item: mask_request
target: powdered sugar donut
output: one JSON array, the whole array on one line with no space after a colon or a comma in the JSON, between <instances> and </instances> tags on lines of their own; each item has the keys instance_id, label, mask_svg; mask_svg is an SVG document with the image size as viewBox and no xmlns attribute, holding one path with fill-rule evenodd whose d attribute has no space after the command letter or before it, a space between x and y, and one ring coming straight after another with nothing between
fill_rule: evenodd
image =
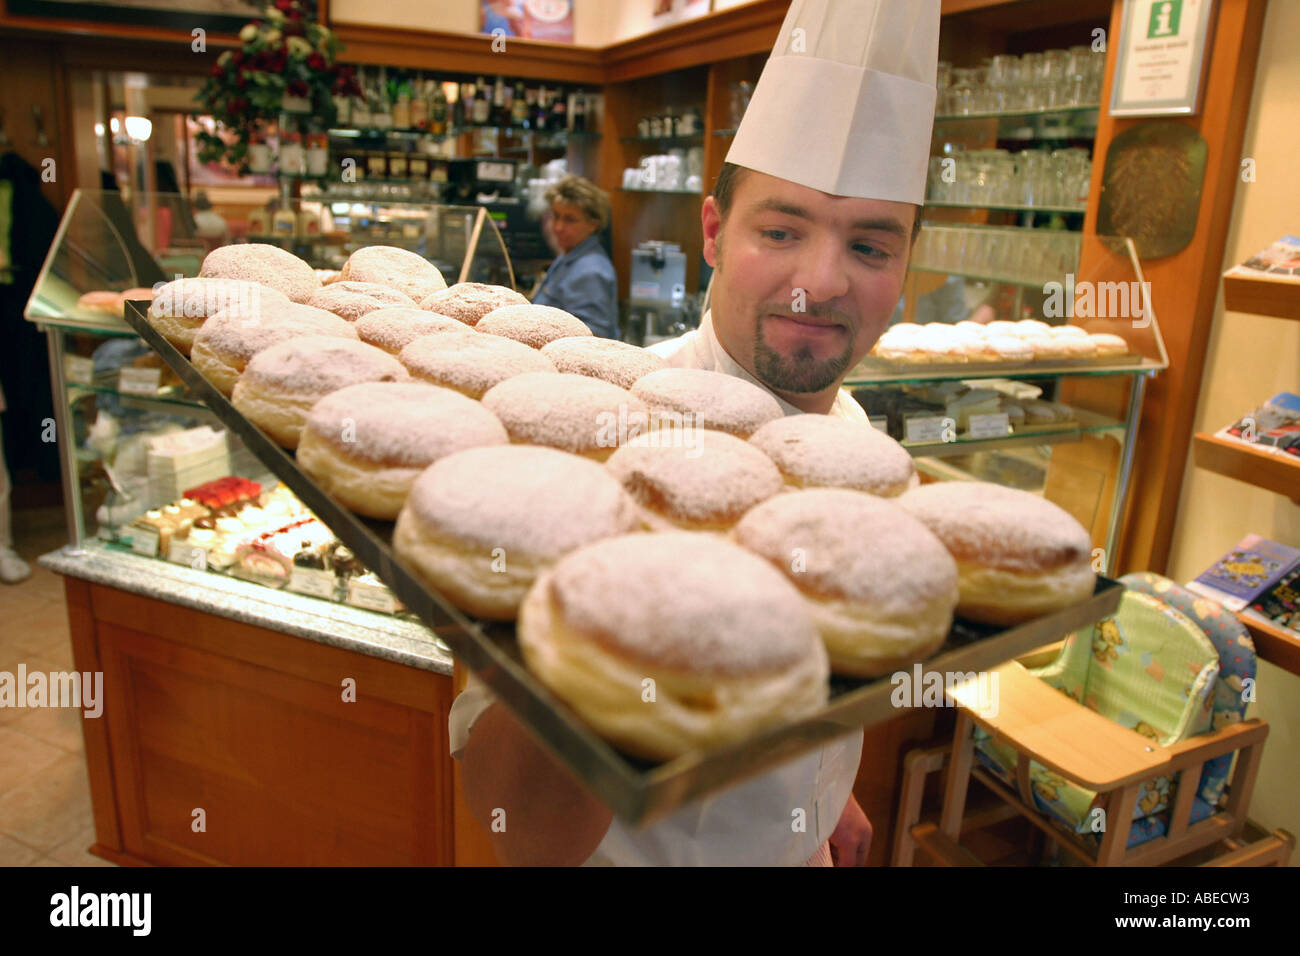
<instances>
[{"instance_id":1,"label":"powdered sugar donut","mask_svg":"<svg viewBox=\"0 0 1300 956\"><path fill-rule=\"evenodd\" d=\"M355 328L361 340L392 354L398 354L407 344L423 336L448 332L467 332L466 325L448 317L413 307L393 307L378 309L368 313L356 321Z\"/></svg>"},{"instance_id":2,"label":"powdered sugar donut","mask_svg":"<svg viewBox=\"0 0 1300 956\"><path fill-rule=\"evenodd\" d=\"M350 509L366 516L392 520L398 515L414 481L425 468L447 455L473 447L505 444L510 440L502 424L484 406L454 391L422 383L379 382L351 385L325 396L313 406L301 435L296 458L301 469Z\"/></svg>"},{"instance_id":3,"label":"powdered sugar donut","mask_svg":"<svg viewBox=\"0 0 1300 956\"><path fill-rule=\"evenodd\" d=\"M777 464L787 484L797 487L830 487L855 489L884 497L898 496L918 483L913 458L898 442L868 424L820 414L797 414L768 422L751 435L750 442Z\"/></svg>"},{"instance_id":4,"label":"powdered sugar donut","mask_svg":"<svg viewBox=\"0 0 1300 956\"><path fill-rule=\"evenodd\" d=\"M645 375L668 366L664 359L647 350L625 342L592 336L581 336L557 339L544 345L541 350L555 365L559 371L595 377L623 388L629 388Z\"/></svg>"},{"instance_id":5,"label":"powdered sugar donut","mask_svg":"<svg viewBox=\"0 0 1300 956\"><path fill-rule=\"evenodd\" d=\"M604 462L622 441L645 430L648 422L648 407L629 392L607 382L583 376L550 372L536 372L517 375L500 382L482 396L483 405L498 416L514 442L549 446Z\"/></svg>"},{"instance_id":6,"label":"powdered sugar donut","mask_svg":"<svg viewBox=\"0 0 1300 956\"><path fill-rule=\"evenodd\" d=\"M321 283L311 266L296 256L276 246L258 243L238 243L215 249L205 257L200 272L201 277L238 279L258 283L280 292L292 301L305 304L314 292L321 288Z\"/></svg>"},{"instance_id":7,"label":"powdered sugar donut","mask_svg":"<svg viewBox=\"0 0 1300 956\"><path fill-rule=\"evenodd\" d=\"M747 513L735 528L734 539L781 571L806 597L835 673L859 677L878 677L928 657L943 644L950 630L958 598L957 567L944 546L924 525L895 504L861 492L841 489L817 489L773 497Z\"/></svg>"},{"instance_id":8,"label":"powdered sugar donut","mask_svg":"<svg viewBox=\"0 0 1300 956\"><path fill-rule=\"evenodd\" d=\"M458 391L472 398L481 398L489 389L517 375L533 372L555 372L553 364L536 350L513 340L467 329L462 332L445 331L414 339L398 353L399 361L417 378Z\"/></svg>"},{"instance_id":9,"label":"powdered sugar donut","mask_svg":"<svg viewBox=\"0 0 1300 956\"><path fill-rule=\"evenodd\" d=\"M651 760L667 760L689 752L717 748L812 712L825 704L828 694L827 658L803 600L782 574L743 549L710 535L677 533L626 535L586 546L565 557L537 581L520 610L518 640L527 668L596 732L626 752ZM654 704L645 703L645 687L655 687Z\"/></svg>"},{"instance_id":10,"label":"powdered sugar donut","mask_svg":"<svg viewBox=\"0 0 1300 956\"><path fill-rule=\"evenodd\" d=\"M282 293L254 282L220 278L183 278L159 285L145 318L159 333L184 354L189 355L196 332L210 316L229 309L238 309L243 312L270 315L289 308L290 300Z\"/></svg>"},{"instance_id":11,"label":"powdered sugar donut","mask_svg":"<svg viewBox=\"0 0 1300 956\"><path fill-rule=\"evenodd\" d=\"M957 615L1000 625L1011 625L1083 601L1094 593L1096 576L1091 567L1091 542L1087 530L1065 510L1035 494L985 482L950 481L921 486L899 497L898 504L928 527L951 553L958 567L960 598Z\"/></svg>"},{"instance_id":12,"label":"powdered sugar donut","mask_svg":"<svg viewBox=\"0 0 1300 956\"><path fill-rule=\"evenodd\" d=\"M593 334L588 326L580 319L561 309L547 306L529 304L506 306L494 310L481 318L475 327L480 331L500 335L539 349L552 341L567 337L589 337Z\"/></svg>"},{"instance_id":13,"label":"powdered sugar donut","mask_svg":"<svg viewBox=\"0 0 1300 956\"><path fill-rule=\"evenodd\" d=\"M375 283L342 280L332 283L312 294L307 304L329 311L349 321L355 321L367 313L384 308L399 307L416 308L416 303L403 292Z\"/></svg>"},{"instance_id":14,"label":"powdered sugar donut","mask_svg":"<svg viewBox=\"0 0 1300 956\"><path fill-rule=\"evenodd\" d=\"M638 528L636 509L619 484L595 462L546 447L507 445L470 449L444 457L425 470L415 482L395 526L393 544L396 551L429 585L448 597L457 607L479 617L513 621L523 597L539 573L577 547Z\"/></svg>"},{"instance_id":15,"label":"powdered sugar donut","mask_svg":"<svg viewBox=\"0 0 1300 956\"><path fill-rule=\"evenodd\" d=\"M605 466L637 503L645 526L655 531L674 530L726 532L751 508L784 490L780 472L768 457L748 443L727 433L705 429L693 429L650 433L634 437L610 456Z\"/></svg>"},{"instance_id":16,"label":"powdered sugar donut","mask_svg":"<svg viewBox=\"0 0 1300 956\"><path fill-rule=\"evenodd\" d=\"M468 326L476 326L480 319L496 309L513 305L529 305L529 301L525 296L504 286L470 282L455 284L433 293L420 302L421 308L456 319Z\"/></svg>"},{"instance_id":17,"label":"powdered sugar donut","mask_svg":"<svg viewBox=\"0 0 1300 956\"><path fill-rule=\"evenodd\" d=\"M666 368L645 375L634 384L631 391L654 411L690 418L695 427L705 427L727 432L746 439L764 423L783 417L784 413L774 397L763 389L744 380L722 373L698 369Z\"/></svg>"},{"instance_id":18,"label":"powdered sugar donut","mask_svg":"<svg viewBox=\"0 0 1300 956\"><path fill-rule=\"evenodd\" d=\"M355 340L358 336L349 322L327 311L304 305L289 303L279 310L245 312L235 308L221 312L208 319L195 335L192 353L192 361L196 369L213 383L223 394L230 395L247 364L257 353L282 342L305 336L333 336Z\"/></svg>"},{"instance_id":19,"label":"powdered sugar donut","mask_svg":"<svg viewBox=\"0 0 1300 956\"><path fill-rule=\"evenodd\" d=\"M446 287L445 279L436 267L418 254L401 248L388 246L371 246L354 251L340 271L340 280L376 283L401 291L415 303L421 302L431 294Z\"/></svg>"},{"instance_id":20,"label":"powdered sugar donut","mask_svg":"<svg viewBox=\"0 0 1300 956\"><path fill-rule=\"evenodd\" d=\"M333 391L362 382L401 382L410 377L397 359L380 350L358 341L335 337L307 336L276 344L260 352L250 360L234 389L232 399L233 406L283 446L295 449L308 414L316 402Z\"/></svg>"},{"instance_id":21,"label":"powdered sugar donut","mask_svg":"<svg viewBox=\"0 0 1300 956\"><path fill-rule=\"evenodd\" d=\"M1088 336L1096 347L1098 356L1109 357L1129 354L1129 344L1120 336L1107 333L1093 333Z\"/></svg>"}]
</instances>

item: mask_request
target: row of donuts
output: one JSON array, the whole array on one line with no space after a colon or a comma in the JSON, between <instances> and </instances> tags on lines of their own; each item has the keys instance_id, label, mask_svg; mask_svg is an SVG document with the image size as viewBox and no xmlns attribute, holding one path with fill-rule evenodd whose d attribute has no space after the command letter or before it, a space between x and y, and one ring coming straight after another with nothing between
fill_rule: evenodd
<instances>
[{"instance_id":1,"label":"row of donuts","mask_svg":"<svg viewBox=\"0 0 1300 956\"><path fill-rule=\"evenodd\" d=\"M1129 353L1129 345L1119 336L1107 333L1091 333L1074 325L1052 326L1038 320L1027 319L1016 322L998 320L986 324L964 321L955 324L937 323L924 324L900 323L889 328L876 343L871 353L877 359L893 364L934 364L996 362L1033 362L1096 358L1116 358Z\"/></svg>"},{"instance_id":2,"label":"row of donuts","mask_svg":"<svg viewBox=\"0 0 1300 956\"><path fill-rule=\"evenodd\" d=\"M718 373L668 368L644 351L584 335L565 318L522 305L491 310L473 326L443 327L437 315L401 307L372 310L349 325L355 336L309 334L323 316L264 306L237 319L208 318L195 335L196 365L205 341L241 330L260 342L270 326L297 323L293 338L256 350L233 386L236 407L297 453L301 468L351 509L397 519L393 546L418 574L458 606L477 616L519 620L518 636L529 668L598 731L630 752L656 759L730 740L824 703L828 668L864 677L887 672L930 654L948 634L953 614L1022 620L1091 594L1087 535L1067 514L1036 496L977 484L917 487L910 455L867 425L816 415L784 417L773 397L755 385ZM662 708L639 707L646 676L655 677Z\"/></svg>"}]
</instances>

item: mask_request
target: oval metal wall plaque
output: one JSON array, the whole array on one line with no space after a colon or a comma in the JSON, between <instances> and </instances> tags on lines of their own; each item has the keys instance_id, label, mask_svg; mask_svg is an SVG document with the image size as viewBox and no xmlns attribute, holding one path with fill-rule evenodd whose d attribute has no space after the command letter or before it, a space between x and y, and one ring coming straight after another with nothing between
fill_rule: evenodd
<instances>
[{"instance_id":1,"label":"oval metal wall plaque","mask_svg":"<svg viewBox=\"0 0 1300 956\"><path fill-rule=\"evenodd\" d=\"M1197 131L1182 123L1162 120L1142 123L1116 136L1108 149L1099 204L1098 234L1131 237L1140 258L1149 259L1171 255L1188 246L1195 232L1208 154L1207 142Z\"/></svg>"}]
</instances>

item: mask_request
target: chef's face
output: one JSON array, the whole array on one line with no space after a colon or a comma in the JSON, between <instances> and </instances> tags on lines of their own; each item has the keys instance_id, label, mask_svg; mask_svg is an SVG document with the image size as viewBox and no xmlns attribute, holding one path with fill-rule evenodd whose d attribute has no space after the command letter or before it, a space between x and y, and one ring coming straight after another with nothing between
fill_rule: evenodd
<instances>
[{"instance_id":1,"label":"chef's face","mask_svg":"<svg viewBox=\"0 0 1300 956\"><path fill-rule=\"evenodd\" d=\"M844 375L864 357L883 331L901 295L910 249L915 207L907 203L839 197L747 169L736 185L725 223L714 196L705 201L702 216L705 258L715 269L711 309L714 328L727 353L774 391L802 409L826 411Z\"/></svg>"},{"instance_id":2,"label":"chef's face","mask_svg":"<svg viewBox=\"0 0 1300 956\"><path fill-rule=\"evenodd\" d=\"M587 216L578 206L557 201L552 207L552 229L558 246L563 253L567 253L597 231L599 224Z\"/></svg>"}]
</instances>

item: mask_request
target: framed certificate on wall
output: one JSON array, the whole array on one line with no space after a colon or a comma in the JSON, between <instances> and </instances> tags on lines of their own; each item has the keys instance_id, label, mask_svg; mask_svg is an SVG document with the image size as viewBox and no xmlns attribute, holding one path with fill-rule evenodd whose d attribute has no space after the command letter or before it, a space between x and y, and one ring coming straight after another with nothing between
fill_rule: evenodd
<instances>
[{"instance_id":1,"label":"framed certificate on wall","mask_svg":"<svg viewBox=\"0 0 1300 956\"><path fill-rule=\"evenodd\" d=\"M1110 112L1117 116L1189 115L1198 112L1208 56L1207 42L1215 0L1125 0Z\"/></svg>"}]
</instances>

